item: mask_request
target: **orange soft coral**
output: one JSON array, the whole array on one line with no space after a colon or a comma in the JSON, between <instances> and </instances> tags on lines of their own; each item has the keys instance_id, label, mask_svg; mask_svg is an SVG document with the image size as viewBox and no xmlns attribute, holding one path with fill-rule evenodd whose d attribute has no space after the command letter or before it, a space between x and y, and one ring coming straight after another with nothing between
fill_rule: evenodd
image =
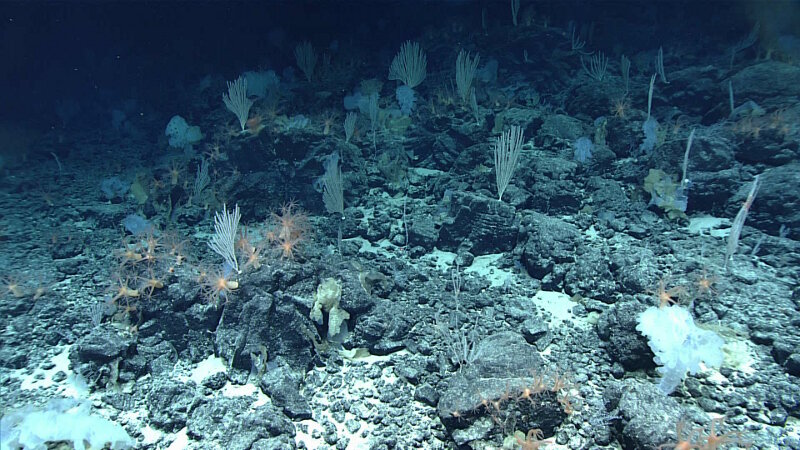
<instances>
[{"instance_id":1,"label":"orange soft coral","mask_svg":"<svg viewBox=\"0 0 800 450\"><path fill-rule=\"evenodd\" d=\"M723 445L729 444L734 445L738 448L748 448L753 444L742 438L742 433L738 431L733 431L717 435L717 427L724 423L725 417L712 419L709 425L707 435L705 427L700 427L687 430L685 420L679 421L676 428L677 442L663 444L658 447L658 450L672 449L675 450L690 450L694 449L703 450L721 450Z\"/></svg>"},{"instance_id":2,"label":"orange soft coral","mask_svg":"<svg viewBox=\"0 0 800 450\"><path fill-rule=\"evenodd\" d=\"M307 214L298 207L296 203L292 201L281 207L280 213L272 213L272 225L267 235L267 239L272 242L277 250L283 258L293 259L299 247L303 245L308 238L310 229L310 225Z\"/></svg>"}]
</instances>

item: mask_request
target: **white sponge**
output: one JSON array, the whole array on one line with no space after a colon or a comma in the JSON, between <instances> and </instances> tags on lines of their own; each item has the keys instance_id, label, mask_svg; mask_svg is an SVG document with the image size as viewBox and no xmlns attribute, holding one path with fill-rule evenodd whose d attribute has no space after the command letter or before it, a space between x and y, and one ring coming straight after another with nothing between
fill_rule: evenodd
<instances>
[{"instance_id":1,"label":"white sponge","mask_svg":"<svg viewBox=\"0 0 800 450\"><path fill-rule=\"evenodd\" d=\"M639 317L639 323L636 328L641 333L649 338L649 345L655 356L654 361L661 366L657 370L663 375L658 388L665 394L671 393L683 379L688 370L692 375L700 371L700 361L709 366L717 367L722 363L723 355L721 348L724 343L723 339L712 331L701 329L696 326L690 313L686 309L679 306L657 307L653 306L644 311Z\"/></svg>"},{"instance_id":2,"label":"white sponge","mask_svg":"<svg viewBox=\"0 0 800 450\"><path fill-rule=\"evenodd\" d=\"M92 448L103 448L108 443L111 449L128 449L134 445L134 441L120 425L98 416L89 415L89 403L79 403L67 398L50 401L44 410L35 410L29 407L7 414L0 419L0 449L15 449L21 447L27 450L47 449L46 442L71 441L75 450L86 448L86 442Z\"/></svg>"},{"instance_id":3,"label":"white sponge","mask_svg":"<svg viewBox=\"0 0 800 450\"><path fill-rule=\"evenodd\" d=\"M168 136L170 146L181 149L193 144L201 140L203 136L198 126L189 126L185 119L178 115L174 115L168 123L165 131L165 135Z\"/></svg>"}]
</instances>

